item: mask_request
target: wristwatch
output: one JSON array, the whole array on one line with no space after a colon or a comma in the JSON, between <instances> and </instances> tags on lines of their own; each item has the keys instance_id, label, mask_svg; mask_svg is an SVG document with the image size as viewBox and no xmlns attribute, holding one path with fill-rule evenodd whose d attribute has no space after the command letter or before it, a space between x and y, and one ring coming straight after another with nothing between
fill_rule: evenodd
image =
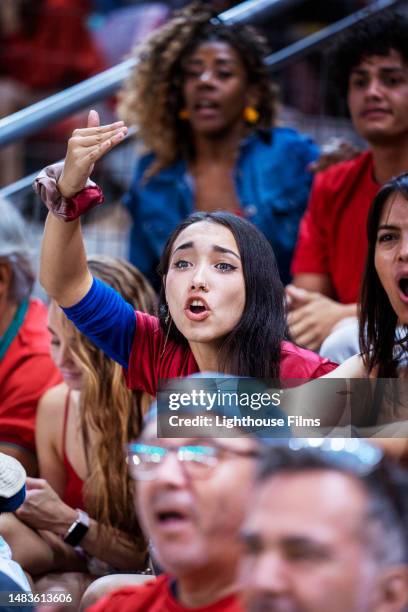
<instances>
[{"instance_id":1,"label":"wristwatch","mask_svg":"<svg viewBox=\"0 0 408 612\"><path fill-rule=\"evenodd\" d=\"M69 528L63 538L64 542L74 547L78 545L86 534L88 530L90 525L90 521L89 517L87 513L77 508L76 510L77 514L77 518L76 519Z\"/></svg>"}]
</instances>

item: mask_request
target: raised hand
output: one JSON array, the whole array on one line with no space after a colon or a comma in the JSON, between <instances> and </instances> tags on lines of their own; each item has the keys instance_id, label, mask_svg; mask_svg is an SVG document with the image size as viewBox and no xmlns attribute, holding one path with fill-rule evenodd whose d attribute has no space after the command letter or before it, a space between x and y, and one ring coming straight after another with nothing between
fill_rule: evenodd
<instances>
[{"instance_id":1,"label":"raised hand","mask_svg":"<svg viewBox=\"0 0 408 612\"><path fill-rule=\"evenodd\" d=\"M58 188L61 194L66 198L72 197L84 188L87 180L92 172L95 164L100 158L116 145L123 140L127 132L127 128L122 120L105 126L100 126L100 121L98 113L94 110L91 110L88 116L87 127L74 130L72 136L69 140L63 171L58 182Z\"/></svg>"}]
</instances>

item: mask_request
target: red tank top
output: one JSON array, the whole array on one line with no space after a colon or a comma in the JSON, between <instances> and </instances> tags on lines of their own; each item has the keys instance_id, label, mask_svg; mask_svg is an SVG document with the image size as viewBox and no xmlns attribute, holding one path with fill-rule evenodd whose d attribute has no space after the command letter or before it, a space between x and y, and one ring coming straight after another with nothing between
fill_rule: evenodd
<instances>
[{"instance_id":1,"label":"red tank top","mask_svg":"<svg viewBox=\"0 0 408 612\"><path fill-rule=\"evenodd\" d=\"M74 469L69 460L66 453L66 433L70 404L70 392L68 392L66 398L64 412L63 436L62 441L63 461L65 466L67 479L62 499L66 504L73 508L78 508L84 510L83 491L83 481Z\"/></svg>"}]
</instances>

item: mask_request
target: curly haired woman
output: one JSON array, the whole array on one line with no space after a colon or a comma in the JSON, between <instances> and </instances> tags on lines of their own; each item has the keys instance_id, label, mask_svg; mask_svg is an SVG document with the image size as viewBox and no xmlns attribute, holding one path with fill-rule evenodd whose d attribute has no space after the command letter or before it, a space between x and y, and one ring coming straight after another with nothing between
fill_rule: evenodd
<instances>
[{"instance_id":1,"label":"curly haired woman","mask_svg":"<svg viewBox=\"0 0 408 612\"><path fill-rule=\"evenodd\" d=\"M84 587L94 576L109 572L111 568L136 572L146 568L147 550L134 510L132 485L127 473L123 450L124 445L139 434L144 410L148 405L148 396L127 389L120 365L110 359L73 327L56 303L52 301L49 313L52 355L63 376L64 382L48 391L40 401L36 427L40 479L27 479L27 499L15 516L9 515L1 516L0 531L12 549L14 557L34 579L50 572L67 571L84 572ZM135 308L152 314L155 304L154 292L144 278L132 265L114 258L100 256L87 260L94 275L115 289Z\"/></svg>"},{"instance_id":2,"label":"curly haired woman","mask_svg":"<svg viewBox=\"0 0 408 612\"><path fill-rule=\"evenodd\" d=\"M138 65L125 87L119 111L128 125L136 124L148 153L139 160L126 201L134 222L130 253L131 260L158 287L158 279L155 270L167 238L179 223L194 211L212 211L220 209L236 213L250 220L262 231L273 246L282 280L286 283L290 279L289 268L300 219L305 209L313 176L306 167L318 157L318 150L313 141L291 129L276 126L277 94L275 86L271 83L265 61L266 49L263 38L250 27L236 24L230 25L212 17L212 13L200 3L195 3L181 12L137 50Z\"/></svg>"}]
</instances>

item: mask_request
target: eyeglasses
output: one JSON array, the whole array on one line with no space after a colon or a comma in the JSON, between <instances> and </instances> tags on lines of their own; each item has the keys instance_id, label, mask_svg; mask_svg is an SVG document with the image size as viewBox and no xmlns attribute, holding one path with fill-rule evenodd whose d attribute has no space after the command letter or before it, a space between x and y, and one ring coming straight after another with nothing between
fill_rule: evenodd
<instances>
[{"instance_id":1,"label":"eyeglasses","mask_svg":"<svg viewBox=\"0 0 408 612\"><path fill-rule=\"evenodd\" d=\"M148 444L135 442L127 445L127 462L129 467L130 475L136 480L151 480L155 478L157 469L165 460L170 453L175 453L178 461L182 464L185 471L191 479L204 479L209 477L222 458L228 454L239 457L255 458L259 456L259 452L255 450L240 450L227 447L217 443L205 444L195 444L164 447L152 444Z\"/></svg>"}]
</instances>

